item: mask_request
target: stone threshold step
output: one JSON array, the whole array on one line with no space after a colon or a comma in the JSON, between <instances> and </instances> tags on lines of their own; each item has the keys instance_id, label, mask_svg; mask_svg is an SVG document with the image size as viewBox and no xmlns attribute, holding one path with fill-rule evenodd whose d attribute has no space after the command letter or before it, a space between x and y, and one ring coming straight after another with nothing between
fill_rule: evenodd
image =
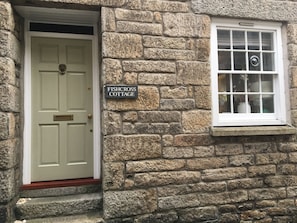
<instances>
[{"instance_id":1,"label":"stone threshold step","mask_svg":"<svg viewBox=\"0 0 297 223\"><path fill-rule=\"evenodd\" d=\"M21 191L21 197L24 198L28 198L47 197L52 197L63 196L79 194L96 193L100 193L101 189L101 186L96 184L97 185L91 185L73 186L61 187L45 188L41 189L25 190Z\"/></svg>"},{"instance_id":2,"label":"stone threshold step","mask_svg":"<svg viewBox=\"0 0 297 223\"><path fill-rule=\"evenodd\" d=\"M16 205L16 215L18 220L27 220L39 218L58 217L83 214L91 212L98 212L102 210L102 203L103 201L101 193L91 193L89 194L82 194L52 197L28 198L20 198Z\"/></svg>"},{"instance_id":3,"label":"stone threshold step","mask_svg":"<svg viewBox=\"0 0 297 223\"><path fill-rule=\"evenodd\" d=\"M69 216L57 217L43 218L28 220L21 220L23 221L18 220L13 223L104 223L104 221L102 217L102 213L96 212L92 212L90 213L79 215L75 215Z\"/></svg>"}]
</instances>

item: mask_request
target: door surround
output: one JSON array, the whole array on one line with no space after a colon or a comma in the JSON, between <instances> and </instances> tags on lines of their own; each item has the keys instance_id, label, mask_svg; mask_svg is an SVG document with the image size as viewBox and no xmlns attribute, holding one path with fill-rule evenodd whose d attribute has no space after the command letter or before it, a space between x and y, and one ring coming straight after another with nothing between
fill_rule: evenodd
<instances>
[{"instance_id":1,"label":"door surround","mask_svg":"<svg viewBox=\"0 0 297 223\"><path fill-rule=\"evenodd\" d=\"M98 31L97 27L98 17L95 12L83 11L69 10L49 9L37 8L38 14L36 18L25 17L28 15L34 15L34 13L30 13L30 7L21 7L17 9L25 18L25 42L24 65L24 75L23 86L24 90L23 93L24 107L23 105L24 113L23 138L23 185L31 184L31 116L31 107L32 103L31 96L31 37L48 37L59 38L82 39L92 40L92 58L93 99L93 148L94 171L93 179L100 179L101 175L101 165L100 134L100 106L99 83L99 67L98 60L99 62L98 45ZM59 24L76 25L85 25L92 26L94 31L93 35L72 34L43 32L30 31L30 22L41 22L39 21ZM76 18L83 14L86 16L86 20L84 24L80 23L79 24L75 23L73 24L66 22L62 19L59 21L47 21L45 17L52 18L59 18L59 16L54 16L55 15L59 14L71 21L71 17L72 17L76 14ZM42 16L44 11L44 20L41 20L38 16ZM69 18L65 13L69 12ZM48 16L51 12L53 16Z\"/></svg>"}]
</instances>

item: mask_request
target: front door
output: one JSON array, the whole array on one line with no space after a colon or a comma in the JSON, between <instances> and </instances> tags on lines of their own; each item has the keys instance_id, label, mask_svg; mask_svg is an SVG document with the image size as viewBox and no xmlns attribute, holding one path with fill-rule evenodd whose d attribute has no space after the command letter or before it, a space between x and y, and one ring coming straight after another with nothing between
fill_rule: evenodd
<instances>
[{"instance_id":1,"label":"front door","mask_svg":"<svg viewBox=\"0 0 297 223\"><path fill-rule=\"evenodd\" d=\"M71 179L93 177L93 125L92 114L93 110L92 106L93 102L92 97L92 44L91 40L66 39L55 38L32 37L31 46L32 94L32 121L31 176L32 182Z\"/></svg>"}]
</instances>

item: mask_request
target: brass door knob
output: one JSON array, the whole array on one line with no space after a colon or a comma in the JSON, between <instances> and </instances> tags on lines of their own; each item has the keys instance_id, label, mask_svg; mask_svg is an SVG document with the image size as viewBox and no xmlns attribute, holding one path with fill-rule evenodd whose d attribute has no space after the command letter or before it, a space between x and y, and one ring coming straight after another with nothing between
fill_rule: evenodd
<instances>
[{"instance_id":1,"label":"brass door knob","mask_svg":"<svg viewBox=\"0 0 297 223\"><path fill-rule=\"evenodd\" d=\"M88 116L88 119L92 119L92 114L88 114L87 118Z\"/></svg>"}]
</instances>

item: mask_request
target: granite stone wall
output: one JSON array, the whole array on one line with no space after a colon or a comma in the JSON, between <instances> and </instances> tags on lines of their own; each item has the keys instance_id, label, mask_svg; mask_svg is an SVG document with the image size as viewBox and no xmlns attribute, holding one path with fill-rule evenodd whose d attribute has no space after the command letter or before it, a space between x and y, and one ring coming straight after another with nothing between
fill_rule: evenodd
<instances>
[{"instance_id":1,"label":"granite stone wall","mask_svg":"<svg viewBox=\"0 0 297 223\"><path fill-rule=\"evenodd\" d=\"M240 18L283 22L284 29L284 52L287 56L285 69L286 77L289 123L295 126L297 122L297 28L297 1L255 0L191 0L35 0L19 0L17 4L27 4L39 6L97 10L101 12L100 31L100 79L101 93L105 85L115 84L139 85L139 95L137 99L106 99L101 95L102 115L102 172L105 221L109 223L124 222L134 223L149 222L167 223L174 222L267 223L276 222L280 223L297 222L296 198L297 194L297 143L295 134L260 135L244 136L244 131L236 136L215 137L210 132L211 123L210 34L211 18L216 17ZM0 139L2 144L11 145L4 150L14 154L18 152L17 128L19 106L18 102L19 92L18 88L19 48L9 40L18 42L13 26L14 22L7 24L0 21L1 42L9 42L2 50L4 44L0 44L0 62L8 66L0 66L1 77L10 76L0 83L1 107L3 102L8 102L1 110L1 130ZM20 163L17 155L11 155L12 159L9 165L0 166L0 180L0 191L4 188L10 195L0 206L7 210L15 195L14 186L7 188L7 181L13 186L19 176L18 167ZM0 15L12 9L7 2L0 2ZM5 18L14 18L9 12ZM2 89L8 93L3 96ZM5 71L1 68L10 66Z\"/></svg>"},{"instance_id":2,"label":"granite stone wall","mask_svg":"<svg viewBox=\"0 0 297 223\"><path fill-rule=\"evenodd\" d=\"M297 146L295 135L265 135L215 137L210 134L211 121L210 36L211 18L218 17L241 18L284 22L284 50L288 60L285 67L288 100L291 104L292 123L296 124L296 63L296 12L297 3L290 1L212 1L207 0L171 1L143 0L132 8L102 7L102 15L103 85L112 84L130 84L139 86L139 96L137 100L119 100L103 99L103 164L104 214L106 222L223 222L230 223L243 222L297 222L296 194L297 190L296 159Z\"/></svg>"},{"instance_id":3,"label":"granite stone wall","mask_svg":"<svg viewBox=\"0 0 297 223\"><path fill-rule=\"evenodd\" d=\"M20 183L20 168L21 164L20 155L20 95L20 73L21 55L20 44L22 36L20 29L20 20L14 15L13 10L9 2L1 1L0 4L0 222L12 222L14 217L13 210L18 194Z\"/></svg>"}]
</instances>

